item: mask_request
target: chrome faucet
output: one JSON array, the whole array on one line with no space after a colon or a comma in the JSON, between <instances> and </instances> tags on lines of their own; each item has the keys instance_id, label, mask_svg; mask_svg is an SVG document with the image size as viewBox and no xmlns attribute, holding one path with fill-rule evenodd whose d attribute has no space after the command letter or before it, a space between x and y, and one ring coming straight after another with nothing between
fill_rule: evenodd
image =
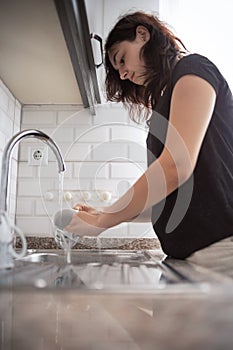
<instances>
[{"instance_id":1,"label":"chrome faucet","mask_svg":"<svg viewBox=\"0 0 233 350\"><path fill-rule=\"evenodd\" d=\"M1 194L0 199L0 269L11 268L14 266L13 257L19 258L25 255L27 246L26 239L23 233L20 229L10 222L8 215L9 193L9 178L10 174L12 153L15 146L23 139L31 137L40 139L48 145L54 153L56 157L58 164L58 171L61 172L65 171L65 164L63 158L59 149L56 143L47 135L41 131L37 130L30 129L19 132L12 137L7 144L4 149L2 157L1 180L1 185L0 190ZM16 231L21 238L22 242L22 249L20 253L16 252L13 248L12 243L13 236L12 233Z\"/></svg>"},{"instance_id":2,"label":"chrome faucet","mask_svg":"<svg viewBox=\"0 0 233 350\"><path fill-rule=\"evenodd\" d=\"M33 137L31 138L36 138L41 140L47 144L51 148L55 155L58 163L58 169L59 173L65 171L65 164L61 153L56 143L47 135L43 132L39 130L28 129L17 133L10 139L5 148L2 157L1 180L1 185L0 189L1 193L0 200L0 212L7 212L8 206L8 201L9 179L11 164L11 157L14 147L23 139Z\"/></svg>"}]
</instances>

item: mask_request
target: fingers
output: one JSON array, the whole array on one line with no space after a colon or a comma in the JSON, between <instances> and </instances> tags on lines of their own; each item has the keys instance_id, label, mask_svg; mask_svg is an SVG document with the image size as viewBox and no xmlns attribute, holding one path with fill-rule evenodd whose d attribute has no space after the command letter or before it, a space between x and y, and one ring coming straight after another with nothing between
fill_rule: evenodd
<instances>
[{"instance_id":1,"label":"fingers","mask_svg":"<svg viewBox=\"0 0 233 350\"><path fill-rule=\"evenodd\" d=\"M98 227L98 226L95 215L91 215L85 211L81 211L76 214L73 217L71 221L68 226L64 227L66 231L71 232L80 236L96 236L100 234L103 230L102 228Z\"/></svg>"},{"instance_id":2,"label":"fingers","mask_svg":"<svg viewBox=\"0 0 233 350\"><path fill-rule=\"evenodd\" d=\"M75 210L83 211L88 212L92 210L93 210L93 208L85 205L83 204L77 204L72 208Z\"/></svg>"},{"instance_id":3,"label":"fingers","mask_svg":"<svg viewBox=\"0 0 233 350\"><path fill-rule=\"evenodd\" d=\"M84 205L79 204L75 204L77 205L73 206L74 211L75 210L84 211Z\"/></svg>"},{"instance_id":4,"label":"fingers","mask_svg":"<svg viewBox=\"0 0 233 350\"><path fill-rule=\"evenodd\" d=\"M93 214L93 215L98 213L98 211L94 208L93 207L82 204L77 204L72 208L75 210L76 210L89 213L89 214Z\"/></svg>"}]
</instances>

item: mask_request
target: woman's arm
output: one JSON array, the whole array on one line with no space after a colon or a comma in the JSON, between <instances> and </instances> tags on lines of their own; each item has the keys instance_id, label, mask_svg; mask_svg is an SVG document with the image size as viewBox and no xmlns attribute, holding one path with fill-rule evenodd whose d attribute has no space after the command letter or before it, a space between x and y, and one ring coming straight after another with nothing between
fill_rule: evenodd
<instances>
[{"instance_id":1,"label":"woman's arm","mask_svg":"<svg viewBox=\"0 0 233 350\"><path fill-rule=\"evenodd\" d=\"M106 229L123 222L130 221L137 216L162 200L184 183L193 173L201 146L211 118L215 104L216 96L215 91L209 83L201 78L193 75L186 75L177 82L174 88L172 96L169 121L166 140L163 151L160 156L145 172L125 194L112 205L103 209L98 215L92 215L81 212L77 214L80 220L84 221L83 225L87 224L91 236L93 227L93 236ZM67 229L73 232L77 232L79 223L73 219Z\"/></svg>"},{"instance_id":2,"label":"woman's arm","mask_svg":"<svg viewBox=\"0 0 233 350\"><path fill-rule=\"evenodd\" d=\"M151 209L151 207L147 209L140 213L139 215L132 218L128 220L128 222L141 223L151 222L152 207Z\"/></svg>"}]
</instances>

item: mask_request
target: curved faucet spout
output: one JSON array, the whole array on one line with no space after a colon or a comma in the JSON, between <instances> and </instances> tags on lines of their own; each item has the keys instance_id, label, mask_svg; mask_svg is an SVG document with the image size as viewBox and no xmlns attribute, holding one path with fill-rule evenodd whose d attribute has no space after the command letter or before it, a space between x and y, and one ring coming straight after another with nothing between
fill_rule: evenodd
<instances>
[{"instance_id":1,"label":"curved faucet spout","mask_svg":"<svg viewBox=\"0 0 233 350\"><path fill-rule=\"evenodd\" d=\"M11 162L11 158L14 147L23 139L32 137L33 138L37 138L41 140L47 144L51 149L55 155L58 163L58 169L59 173L65 171L65 163L60 150L56 143L46 134L39 130L29 129L17 133L10 139L5 148L2 157L1 181L1 185L0 190L1 190L0 205L0 211L7 211L8 199L9 176L10 172Z\"/></svg>"}]
</instances>

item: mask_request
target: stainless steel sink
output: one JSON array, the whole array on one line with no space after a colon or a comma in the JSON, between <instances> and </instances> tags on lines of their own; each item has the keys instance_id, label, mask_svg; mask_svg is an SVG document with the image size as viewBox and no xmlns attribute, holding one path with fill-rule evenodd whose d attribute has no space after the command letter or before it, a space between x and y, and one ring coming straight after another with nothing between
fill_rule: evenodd
<instances>
[{"instance_id":1,"label":"stainless steel sink","mask_svg":"<svg viewBox=\"0 0 233 350\"><path fill-rule=\"evenodd\" d=\"M28 252L30 253L24 257L20 259L18 259L18 261L36 263L55 263L57 262L59 258L59 254L54 252L55 253L47 252L38 252L32 253Z\"/></svg>"},{"instance_id":2,"label":"stainless steel sink","mask_svg":"<svg viewBox=\"0 0 233 350\"><path fill-rule=\"evenodd\" d=\"M200 292L206 291L206 283L217 283L222 282L220 276L215 276L208 271L204 271L183 261L168 259L164 261L160 252L139 250L93 250L89 249L85 250L72 250L71 257L71 264L66 264L66 256L63 250L29 251L27 256L21 259L15 260L15 267L11 270L0 270L0 288L51 288L53 289L74 288L78 291L97 291L111 292L113 291L138 293L139 292L179 292Z\"/></svg>"},{"instance_id":3,"label":"stainless steel sink","mask_svg":"<svg viewBox=\"0 0 233 350\"><path fill-rule=\"evenodd\" d=\"M136 264L152 262L150 257L146 251L130 250L97 250L84 249L80 250L73 250L71 253L71 261L73 265L76 265L92 263L108 264L121 263L127 263ZM63 264L66 258L64 252L59 250L54 250L52 251L29 252L29 254L23 258L18 260L24 262L39 263L50 263ZM159 254L158 256L158 262L159 260Z\"/></svg>"}]
</instances>

